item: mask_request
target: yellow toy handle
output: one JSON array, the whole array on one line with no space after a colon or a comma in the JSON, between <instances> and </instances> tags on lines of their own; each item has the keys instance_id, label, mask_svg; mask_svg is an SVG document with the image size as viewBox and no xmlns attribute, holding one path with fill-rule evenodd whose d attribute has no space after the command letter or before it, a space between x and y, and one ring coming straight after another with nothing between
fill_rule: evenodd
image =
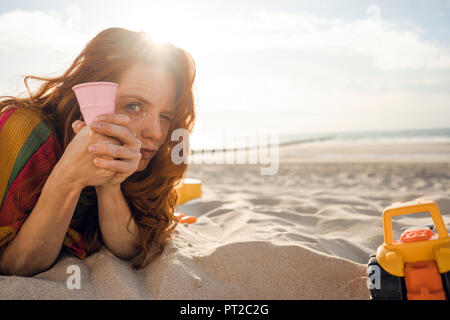
<instances>
[{"instance_id":1,"label":"yellow toy handle","mask_svg":"<svg viewBox=\"0 0 450 320\"><path fill-rule=\"evenodd\" d=\"M395 203L384 210L382 215L384 238L384 242L389 245L389 244L393 244L392 217L397 216L425 212L429 212L432 218L433 222L438 234L441 239L448 237L448 233L446 228L442 217L439 208L435 202L431 200L418 200L409 202L401 203Z\"/></svg>"}]
</instances>

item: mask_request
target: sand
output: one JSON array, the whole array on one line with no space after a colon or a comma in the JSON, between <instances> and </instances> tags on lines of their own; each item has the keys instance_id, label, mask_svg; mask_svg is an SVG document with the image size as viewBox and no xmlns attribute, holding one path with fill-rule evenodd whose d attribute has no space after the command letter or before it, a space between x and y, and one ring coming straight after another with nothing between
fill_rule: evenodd
<instances>
[{"instance_id":1,"label":"sand","mask_svg":"<svg viewBox=\"0 0 450 320\"><path fill-rule=\"evenodd\" d=\"M178 225L174 239L159 258L146 268L138 271L132 269L129 262L116 257L105 248L83 261L73 256L65 255L49 270L31 278L0 276L0 299L369 299L366 272L368 258L382 242L381 211L393 202L427 198L437 201L450 230L450 143L410 144L348 145L333 146L310 144L280 147L280 163L277 175L260 176L260 165L191 165L186 176L201 179L203 183L203 197L178 206L178 211L198 217L198 222L191 225ZM71 274L65 273L70 265L78 266L80 271L80 289L68 289L67 280ZM397 235L401 227L429 222L426 217L400 217L394 224Z\"/></svg>"}]
</instances>

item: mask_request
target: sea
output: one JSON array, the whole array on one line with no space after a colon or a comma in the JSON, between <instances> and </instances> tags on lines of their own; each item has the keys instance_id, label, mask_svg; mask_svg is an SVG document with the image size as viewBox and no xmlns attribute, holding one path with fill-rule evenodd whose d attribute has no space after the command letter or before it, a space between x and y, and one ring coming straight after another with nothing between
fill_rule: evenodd
<instances>
[{"instance_id":1,"label":"sea","mask_svg":"<svg viewBox=\"0 0 450 320\"><path fill-rule=\"evenodd\" d=\"M450 128L434 128L432 129L413 129L405 130L373 131L345 132L308 134L302 133L279 133L277 139L273 139L272 133L268 132L248 132L231 134L223 133L211 133L192 135L190 141L191 148L193 151L230 149L226 146L232 146L238 148L246 148L250 146L267 146L272 143L277 143L281 146L286 145L305 143L310 143L326 145L347 144L356 144L361 143L365 144L406 143L450 143Z\"/></svg>"}]
</instances>

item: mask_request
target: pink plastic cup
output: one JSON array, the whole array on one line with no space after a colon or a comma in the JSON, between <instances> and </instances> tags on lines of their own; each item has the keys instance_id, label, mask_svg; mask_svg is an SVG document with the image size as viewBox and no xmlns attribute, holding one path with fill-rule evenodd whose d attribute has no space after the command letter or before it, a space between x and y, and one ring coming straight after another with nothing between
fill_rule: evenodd
<instances>
[{"instance_id":1,"label":"pink plastic cup","mask_svg":"<svg viewBox=\"0 0 450 320\"><path fill-rule=\"evenodd\" d=\"M89 82L75 85L72 89L75 93L77 99L86 125L90 125L99 114L114 113L115 109L115 101L118 84L111 82Z\"/></svg>"}]
</instances>

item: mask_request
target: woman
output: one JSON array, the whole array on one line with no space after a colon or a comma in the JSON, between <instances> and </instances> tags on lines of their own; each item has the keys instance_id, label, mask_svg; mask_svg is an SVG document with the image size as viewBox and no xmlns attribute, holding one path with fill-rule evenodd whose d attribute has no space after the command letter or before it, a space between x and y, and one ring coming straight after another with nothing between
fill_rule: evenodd
<instances>
[{"instance_id":1,"label":"woman","mask_svg":"<svg viewBox=\"0 0 450 320\"><path fill-rule=\"evenodd\" d=\"M0 274L31 276L50 268L55 262L62 249L82 259L99 250L103 244L117 256L126 259L133 259L133 268L143 268L162 252L178 222L174 215L177 196L174 188L184 176L188 166L183 163L176 165L171 160L171 148L180 142L170 140L172 130L182 128L192 132L195 117L193 87L196 66L190 55L183 50L170 44L156 45L143 32L134 32L120 28L110 28L101 32L89 42L67 71L62 76L51 78L28 76L24 80L29 94L29 98L3 97L0 101L0 248ZM118 83L115 113L96 121L88 127L83 125L82 118L72 87L80 83L105 81ZM28 78L45 81L34 95L30 91L27 82Z\"/></svg>"}]
</instances>

